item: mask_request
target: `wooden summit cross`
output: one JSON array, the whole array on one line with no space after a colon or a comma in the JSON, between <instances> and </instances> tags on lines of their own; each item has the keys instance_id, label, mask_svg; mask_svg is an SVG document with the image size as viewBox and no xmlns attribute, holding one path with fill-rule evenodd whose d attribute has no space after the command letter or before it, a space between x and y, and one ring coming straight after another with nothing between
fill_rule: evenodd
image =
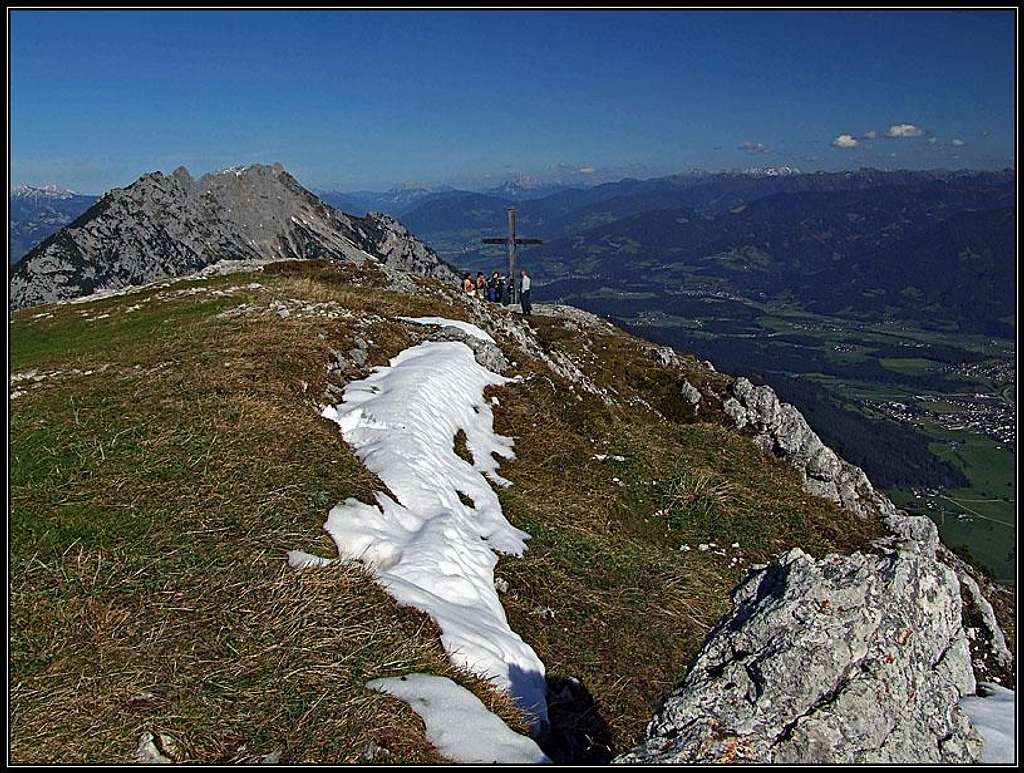
<instances>
[{"instance_id":1,"label":"wooden summit cross","mask_svg":"<svg viewBox=\"0 0 1024 773\"><path fill-rule=\"evenodd\" d=\"M517 249L519 245L538 244L543 244L544 240L537 238L517 238L516 233L516 209L511 207L508 210L508 232L506 237L492 238L482 238L482 244L505 244L508 252L509 276L511 284L510 291L510 303L518 302L518 291L519 283L516 275L517 267Z\"/></svg>"}]
</instances>

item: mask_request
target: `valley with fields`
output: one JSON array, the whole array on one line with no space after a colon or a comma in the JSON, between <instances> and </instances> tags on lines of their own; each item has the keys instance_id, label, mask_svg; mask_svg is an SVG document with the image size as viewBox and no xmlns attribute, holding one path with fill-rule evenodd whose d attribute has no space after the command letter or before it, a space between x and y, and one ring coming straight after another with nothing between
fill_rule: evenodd
<instances>
[{"instance_id":1,"label":"valley with fields","mask_svg":"<svg viewBox=\"0 0 1024 773\"><path fill-rule=\"evenodd\" d=\"M688 299L673 306L674 313L663 312L658 298L622 297L599 291L589 296L558 298L612 318L624 328L647 339L689 351L730 373L745 368L753 380L769 384L785 399L798 406L825 441L867 472L901 508L935 519L945 541L1004 582L1013 582L1016 566L1016 461L1015 346L1012 340L925 330L906 324L870 324L764 304L726 299Z\"/></svg>"}]
</instances>

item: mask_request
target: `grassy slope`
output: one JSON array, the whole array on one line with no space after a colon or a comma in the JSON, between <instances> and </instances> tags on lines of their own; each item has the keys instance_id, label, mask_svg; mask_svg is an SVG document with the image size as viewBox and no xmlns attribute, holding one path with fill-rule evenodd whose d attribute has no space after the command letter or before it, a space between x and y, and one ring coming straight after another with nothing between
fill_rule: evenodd
<instances>
[{"instance_id":1,"label":"grassy slope","mask_svg":"<svg viewBox=\"0 0 1024 773\"><path fill-rule=\"evenodd\" d=\"M370 341L371 365L382 364L421 334L382 318L398 313L466 316L465 306L434 290L409 297L381 289L378 278L363 271L309 264L176 286L211 288L196 295L156 299L152 290L87 304L55 307L50 318L32 319L36 309L17 313L11 326L12 369L59 370L11 402L10 616L12 761L129 761L142 730L161 731L174 742L179 760L249 760L280 749L283 761L352 762L370 739L389 749L393 761L437 760L407 706L364 689L367 679L418 670L447 674L468 686L513 724L522 723L503 696L448 664L430 620L415 611L399 609L358 566L295 573L283 561L287 548L332 554L321 528L330 507L348 496L366 499L380 484L356 461L333 426L318 417L314 399L325 387L329 348L347 349L357 333ZM512 627L538 650L553 680L576 677L586 692L570 703L552 703L556 755L571 747L575 759L602 759L637 742L651 713L728 604L728 593L748 565L797 544L814 553L858 548L876 529L803 492L794 473L709 416L695 424L673 376L652 366L644 345L620 333L588 338L554 318L536 318L543 345L572 354L599 383L615 388L624 407L609 408L592 396L581 399L542 364L514 353L523 382L497 390L496 430L516 437L517 459L501 466L514 487L500 492L509 520L534 535L524 559L502 558L497 574L511 583L505 602ZM216 317L225 308L286 298L336 302L356 312L349 318ZM678 547L711 541L727 547L727 557ZM692 382L714 386L716 377L689 360ZM621 454L626 460L597 462L594 453ZM255 280L264 287L215 294ZM131 314L124 309L146 296L153 299Z\"/></svg>"}]
</instances>

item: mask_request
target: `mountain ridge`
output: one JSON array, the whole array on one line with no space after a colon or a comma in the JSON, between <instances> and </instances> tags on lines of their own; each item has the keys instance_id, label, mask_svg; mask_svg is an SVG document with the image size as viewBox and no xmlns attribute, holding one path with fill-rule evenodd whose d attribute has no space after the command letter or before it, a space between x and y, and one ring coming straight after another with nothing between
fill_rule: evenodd
<instances>
[{"instance_id":1,"label":"mountain ridge","mask_svg":"<svg viewBox=\"0 0 1024 773\"><path fill-rule=\"evenodd\" d=\"M381 214L354 218L328 206L303 187L280 166L251 165L213 172L195 181L183 166L168 175L152 171L124 189L114 188L79 217L30 251L15 269L10 282L10 301L15 308L78 296L103 289L117 289L166 276L188 274L220 260L247 260L324 257L354 262L380 259L391 267L451 279L455 273L393 218Z\"/></svg>"}]
</instances>

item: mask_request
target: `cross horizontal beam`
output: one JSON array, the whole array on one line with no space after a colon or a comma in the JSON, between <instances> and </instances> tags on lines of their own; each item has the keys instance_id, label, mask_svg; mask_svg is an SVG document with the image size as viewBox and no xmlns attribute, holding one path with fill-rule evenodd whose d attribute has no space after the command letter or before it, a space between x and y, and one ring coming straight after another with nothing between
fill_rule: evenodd
<instances>
[{"instance_id":1,"label":"cross horizontal beam","mask_svg":"<svg viewBox=\"0 0 1024 773\"><path fill-rule=\"evenodd\" d=\"M545 240L537 238L514 238L513 242L518 245L537 244L543 244ZM507 245L511 240L507 237L503 238L486 238L482 239L482 243L487 244L496 244Z\"/></svg>"}]
</instances>

